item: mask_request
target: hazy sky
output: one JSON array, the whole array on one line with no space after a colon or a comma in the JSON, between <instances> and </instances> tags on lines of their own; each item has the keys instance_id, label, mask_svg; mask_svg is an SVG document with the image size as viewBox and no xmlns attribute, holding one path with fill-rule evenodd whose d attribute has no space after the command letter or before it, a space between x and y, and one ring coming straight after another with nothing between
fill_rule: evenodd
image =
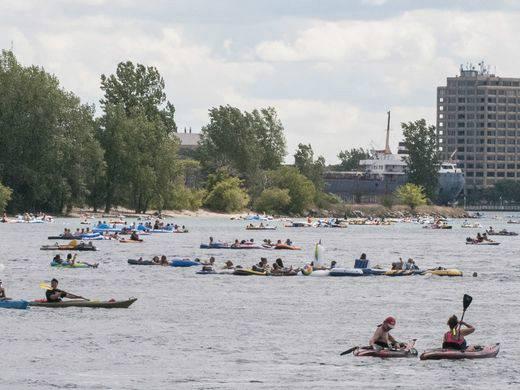
<instances>
[{"instance_id":1,"label":"hazy sky","mask_svg":"<svg viewBox=\"0 0 520 390\"><path fill-rule=\"evenodd\" d=\"M391 141L394 148L401 137L400 122L422 118L434 122L436 86L444 84L446 76L455 76L461 63L485 61L501 76L520 76L518 39L520 32L520 1L388 0L190 0L153 1L105 0L20 1L0 0L0 48L10 48L12 41L15 53L23 64L38 64L58 76L65 88L74 91L85 102L99 104L99 74L113 72L120 61L130 60L157 67L165 79L168 97L176 106L178 127L190 126L197 132L207 121L207 108L228 104L249 110L255 107L275 106L285 127L291 155L299 142L311 143L316 153L324 155L328 162L334 162L339 149L362 146L383 147L387 109L392 111Z\"/></svg>"}]
</instances>

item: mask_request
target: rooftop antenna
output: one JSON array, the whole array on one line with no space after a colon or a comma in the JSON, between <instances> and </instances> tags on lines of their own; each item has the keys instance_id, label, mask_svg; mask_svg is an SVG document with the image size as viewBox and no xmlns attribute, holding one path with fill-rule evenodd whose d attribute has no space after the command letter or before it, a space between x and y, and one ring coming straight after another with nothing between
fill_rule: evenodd
<instances>
[{"instance_id":1,"label":"rooftop antenna","mask_svg":"<svg viewBox=\"0 0 520 390\"><path fill-rule=\"evenodd\" d=\"M13 52L14 52L14 42L15 41L11 40L11 44L10 51Z\"/></svg>"},{"instance_id":2,"label":"rooftop antenna","mask_svg":"<svg viewBox=\"0 0 520 390\"><path fill-rule=\"evenodd\" d=\"M386 136L386 140L384 154L389 155L387 154L391 154L391 152L389 144L389 140L390 122L390 111L388 111L387 114L387 123Z\"/></svg>"}]
</instances>

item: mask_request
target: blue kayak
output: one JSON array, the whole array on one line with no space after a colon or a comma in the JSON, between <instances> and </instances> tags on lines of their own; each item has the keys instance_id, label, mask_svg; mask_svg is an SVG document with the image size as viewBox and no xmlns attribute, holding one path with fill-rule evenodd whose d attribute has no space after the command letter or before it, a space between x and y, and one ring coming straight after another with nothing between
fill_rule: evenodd
<instances>
[{"instance_id":1,"label":"blue kayak","mask_svg":"<svg viewBox=\"0 0 520 390\"><path fill-rule=\"evenodd\" d=\"M0 300L0 308L19 309L27 309L28 307L28 302L24 300Z\"/></svg>"},{"instance_id":2,"label":"blue kayak","mask_svg":"<svg viewBox=\"0 0 520 390\"><path fill-rule=\"evenodd\" d=\"M187 259L174 259L169 263L174 267L186 267L197 266L201 265L201 263Z\"/></svg>"}]
</instances>

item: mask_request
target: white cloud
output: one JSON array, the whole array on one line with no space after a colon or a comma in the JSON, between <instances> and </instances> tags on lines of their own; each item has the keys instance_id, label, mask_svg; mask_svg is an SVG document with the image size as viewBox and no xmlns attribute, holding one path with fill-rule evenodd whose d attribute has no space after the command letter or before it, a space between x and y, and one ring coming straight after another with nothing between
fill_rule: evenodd
<instances>
[{"instance_id":1,"label":"white cloud","mask_svg":"<svg viewBox=\"0 0 520 390\"><path fill-rule=\"evenodd\" d=\"M484 59L497 67L498 74L505 76L520 76L517 65L520 60L515 38L520 33L519 12L468 12L430 9L397 13L390 17L378 19L359 19L325 20L293 16L251 24L241 23L209 23L205 20L183 22L169 5L152 17L142 15L132 1L109 2L102 0L84 0L80 9L73 8L70 2L49 2L43 6L37 1L0 1L0 14L4 15L0 29L0 45L7 49L13 40L15 52L23 64L40 64L58 76L64 87L73 91L85 101L96 103L100 99L99 74L114 72L118 62L130 60L157 66L166 81L168 97L176 104L178 127L192 127L195 131L207 122L207 111L211 106L230 104L246 109L264 106L276 107L285 126L291 153L299 142L311 143L317 153L332 161L339 150L356 146L383 146L387 110L392 109L393 147L400 139L399 123L423 117L434 120L436 86L457 73L459 64ZM383 6L384 1L372 0L364 3Z\"/></svg>"}]
</instances>

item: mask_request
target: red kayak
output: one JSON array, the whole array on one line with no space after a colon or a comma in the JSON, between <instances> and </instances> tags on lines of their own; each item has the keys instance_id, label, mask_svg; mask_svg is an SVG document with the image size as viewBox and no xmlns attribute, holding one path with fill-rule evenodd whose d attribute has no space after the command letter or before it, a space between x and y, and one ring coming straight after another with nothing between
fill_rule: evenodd
<instances>
[{"instance_id":1,"label":"red kayak","mask_svg":"<svg viewBox=\"0 0 520 390\"><path fill-rule=\"evenodd\" d=\"M370 346L357 348L353 351L353 355L359 357L368 357L391 358L402 358L417 357L418 353L416 349L414 348L415 340L407 344L405 348L396 349L396 348L378 350L374 349Z\"/></svg>"},{"instance_id":2,"label":"red kayak","mask_svg":"<svg viewBox=\"0 0 520 390\"><path fill-rule=\"evenodd\" d=\"M430 360L453 359L471 359L492 358L496 357L499 352L500 348L500 343L495 344L486 346L475 346L476 351L465 351L449 349L437 349L427 350L420 355L420 360Z\"/></svg>"}]
</instances>

